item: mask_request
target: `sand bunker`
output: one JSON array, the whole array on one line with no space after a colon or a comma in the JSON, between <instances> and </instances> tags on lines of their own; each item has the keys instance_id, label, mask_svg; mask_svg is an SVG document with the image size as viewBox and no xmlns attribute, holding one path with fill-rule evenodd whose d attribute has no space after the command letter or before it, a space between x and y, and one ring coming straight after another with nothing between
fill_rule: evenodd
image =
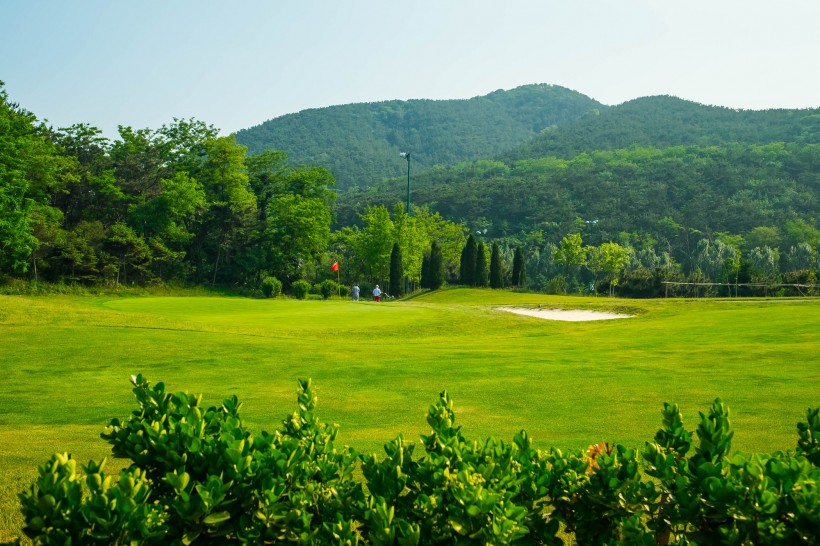
<instances>
[{"instance_id":1,"label":"sand bunker","mask_svg":"<svg viewBox=\"0 0 820 546\"><path fill-rule=\"evenodd\" d=\"M548 320L571 321L584 321L603 320L631 318L631 315L620 314L585 310L563 310L557 309L535 308L497 307L496 309L509 312Z\"/></svg>"}]
</instances>

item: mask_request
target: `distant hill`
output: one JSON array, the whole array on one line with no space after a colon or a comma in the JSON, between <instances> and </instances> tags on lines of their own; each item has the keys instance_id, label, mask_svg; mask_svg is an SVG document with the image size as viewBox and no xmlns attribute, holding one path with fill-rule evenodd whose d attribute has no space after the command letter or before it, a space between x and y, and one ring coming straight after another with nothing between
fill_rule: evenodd
<instances>
[{"instance_id":1,"label":"distant hill","mask_svg":"<svg viewBox=\"0 0 820 546\"><path fill-rule=\"evenodd\" d=\"M576 228L578 218L594 222L586 235L598 242L616 238L621 231L653 233L662 218L671 218L681 225L708 233L719 231L744 234L756 226L775 226L784 231L787 222L798 219L814 226L820 205L820 109L781 109L753 111L707 106L669 96L639 98L614 107L591 110L573 123L547 129L524 144L491 158L431 169L412 178L412 202L482 230L494 237L543 229L555 239ZM371 204L391 205L403 199L400 179L341 195L337 203L337 226L357 222L357 212Z\"/></svg>"},{"instance_id":2,"label":"distant hill","mask_svg":"<svg viewBox=\"0 0 820 546\"><path fill-rule=\"evenodd\" d=\"M670 96L652 96L633 100L611 108L591 111L574 123L545 131L526 143L503 155L504 159L511 160L534 158L549 156L571 158L583 152L620 149L635 146L663 148L674 146L711 146L735 143L764 144L773 142L820 143L820 109L776 109L757 111L708 106Z\"/></svg>"},{"instance_id":3,"label":"distant hill","mask_svg":"<svg viewBox=\"0 0 820 546\"><path fill-rule=\"evenodd\" d=\"M591 111L606 112L606 106L582 94L559 86L535 84L464 100L417 100L354 104L307 110L269 120L257 126L236 132L237 142L248 147L251 155L271 148L286 151L292 164L315 164L327 167L336 175L337 188L342 191L356 186L367 187L386 178L401 176L406 170L406 163L398 156L401 151L412 152L411 175L438 164L445 165L500 155L546 131L552 131L572 123Z\"/></svg>"}]
</instances>

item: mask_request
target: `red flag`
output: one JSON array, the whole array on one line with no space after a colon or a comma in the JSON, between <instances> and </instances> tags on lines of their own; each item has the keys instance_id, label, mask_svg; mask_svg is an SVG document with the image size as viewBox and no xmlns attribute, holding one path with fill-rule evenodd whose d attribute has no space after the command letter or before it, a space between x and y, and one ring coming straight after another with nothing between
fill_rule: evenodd
<instances>
[{"instance_id":1,"label":"red flag","mask_svg":"<svg viewBox=\"0 0 820 546\"><path fill-rule=\"evenodd\" d=\"M333 263L330 270L335 272L339 270L339 266L337 261Z\"/></svg>"}]
</instances>

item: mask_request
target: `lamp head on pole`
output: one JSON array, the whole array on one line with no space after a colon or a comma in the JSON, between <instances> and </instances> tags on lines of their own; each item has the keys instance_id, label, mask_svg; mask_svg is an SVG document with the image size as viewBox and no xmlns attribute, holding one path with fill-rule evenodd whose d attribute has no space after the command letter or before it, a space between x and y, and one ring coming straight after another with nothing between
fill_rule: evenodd
<instances>
[{"instance_id":1,"label":"lamp head on pole","mask_svg":"<svg viewBox=\"0 0 820 546\"><path fill-rule=\"evenodd\" d=\"M409 162L410 157L410 153L408 152L400 152L400 157L407 159Z\"/></svg>"}]
</instances>

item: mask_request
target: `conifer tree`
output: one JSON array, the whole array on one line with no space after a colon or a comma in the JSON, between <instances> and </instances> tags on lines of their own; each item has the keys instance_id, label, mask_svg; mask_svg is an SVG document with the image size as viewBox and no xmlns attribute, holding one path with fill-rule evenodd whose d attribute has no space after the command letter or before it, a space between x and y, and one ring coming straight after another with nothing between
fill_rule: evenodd
<instances>
[{"instance_id":1,"label":"conifer tree","mask_svg":"<svg viewBox=\"0 0 820 546\"><path fill-rule=\"evenodd\" d=\"M431 283L430 278L430 252L425 252L423 255L421 270L421 279L420 284L422 288L430 288Z\"/></svg>"},{"instance_id":2,"label":"conifer tree","mask_svg":"<svg viewBox=\"0 0 820 546\"><path fill-rule=\"evenodd\" d=\"M503 288L504 285L502 272L500 250L497 242L494 242L492 246L490 265L489 279L490 287L496 289Z\"/></svg>"},{"instance_id":3,"label":"conifer tree","mask_svg":"<svg viewBox=\"0 0 820 546\"><path fill-rule=\"evenodd\" d=\"M474 286L481 287L487 287L489 280L489 268L487 258L487 250L485 245L483 242L479 242L476 250L475 273L475 279Z\"/></svg>"},{"instance_id":4,"label":"conifer tree","mask_svg":"<svg viewBox=\"0 0 820 546\"><path fill-rule=\"evenodd\" d=\"M398 243L394 243L390 259L390 265L389 288L393 296L400 296L404 294L403 278L402 257L401 250Z\"/></svg>"},{"instance_id":5,"label":"conifer tree","mask_svg":"<svg viewBox=\"0 0 820 546\"><path fill-rule=\"evenodd\" d=\"M525 286L526 274L525 264L521 246L516 247L513 263L512 284L517 287Z\"/></svg>"},{"instance_id":6,"label":"conifer tree","mask_svg":"<svg viewBox=\"0 0 820 546\"><path fill-rule=\"evenodd\" d=\"M437 241L433 241L431 248L428 265L428 276L430 283L429 289L435 290L439 288L443 285L445 276L443 258L441 247Z\"/></svg>"},{"instance_id":7,"label":"conifer tree","mask_svg":"<svg viewBox=\"0 0 820 546\"><path fill-rule=\"evenodd\" d=\"M475 270L477 251L476 241L472 234L468 238L461 255L460 270L460 284L468 286L474 286L476 283L475 274Z\"/></svg>"}]
</instances>

